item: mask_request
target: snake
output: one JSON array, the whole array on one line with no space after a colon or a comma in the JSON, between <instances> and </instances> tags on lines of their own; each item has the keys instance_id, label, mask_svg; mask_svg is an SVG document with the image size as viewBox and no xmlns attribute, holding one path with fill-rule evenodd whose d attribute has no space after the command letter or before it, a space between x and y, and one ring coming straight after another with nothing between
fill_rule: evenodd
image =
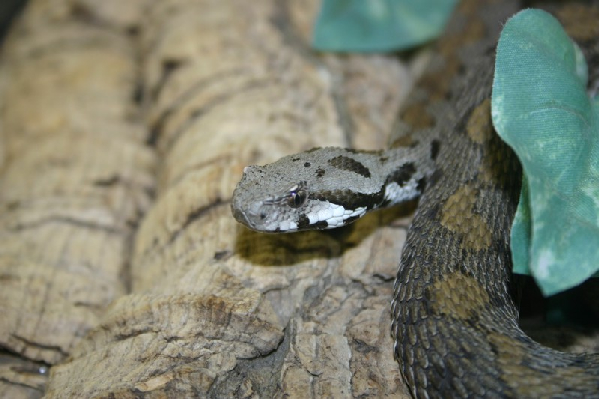
<instances>
[{"instance_id":1,"label":"snake","mask_svg":"<svg viewBox=\"0 0 599 399\"><path fill-rule=\"evenodd\" d=\"M399 115L387 149L374 151L330 147L318 148L285 157L265 166L247 166L233 193L231 208L236 220L253 230L271 233L334 228L347 225L370 211L418 198L419 202L403 248L392 300L392 333L395 343L393 351L411 395L418 398L489 397L541 398L599 397L599 354L561 352L541 345L526 335L518 325L518 309L513 298L514 282L509 244L510 227L517 207L522 181L521 165L514 153L497 135L491 122L490 103L497 38L504 22L522 7L518 1L468 0L460 3L437 44L435 53ZM599 1L583 3L565 2L543 7L557 17L582 50L589 62L591 80L598 80L599 46Z\"/></svg>"}]
</instances>

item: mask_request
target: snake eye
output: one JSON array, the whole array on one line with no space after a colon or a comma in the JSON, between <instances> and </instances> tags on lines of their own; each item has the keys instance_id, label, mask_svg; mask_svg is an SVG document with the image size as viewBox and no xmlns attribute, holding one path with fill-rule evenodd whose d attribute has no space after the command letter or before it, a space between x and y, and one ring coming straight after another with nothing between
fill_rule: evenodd
<instances>
[{"instance_id":1,"label":"snake eye","mask_svg":"<svg viewBox=\"0 0 599 399\"><path fill-rule=\"evenodd\" d=\"M298 208L304 204L307 198L307 192L305 189L305 183L303 183L293 187L289 190L289 194L287 200L287 204L292 208Z\"/></svg>"}]
</instances>

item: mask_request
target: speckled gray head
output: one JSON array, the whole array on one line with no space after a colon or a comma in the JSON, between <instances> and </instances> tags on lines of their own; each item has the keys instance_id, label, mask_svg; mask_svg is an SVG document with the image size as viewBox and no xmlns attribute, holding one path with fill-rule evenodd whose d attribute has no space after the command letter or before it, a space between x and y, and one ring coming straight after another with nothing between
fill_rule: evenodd
<instances>
[{"instance_id":1,"label":"speckled gray head","mask_svg":"<svg viewBox=\"0 0 599 399\"><path fill-rule=\"evenodd\" d=\"M234 192L231 206L234 217L241 223L254 230L264 232L290 232L302 230L335 228L347 224L363 215L370 209L416 197L420 193L423 175L416 170L411 162L391 160L389 152L371 151L359 151L328 147L315 149L298 154L285 157L273 163L263 166L249 166L245 168L243 175Z\"/></svg>"},{"instance_id":2,"label":"speckled gray head","mask_svg":"<svg viewBox=\"0 0 599 399\"><path fill-rule=\"evenodd\" d=\"M269 165L263 167L257 166L249 166L244 169L244 174L233 195L232 210L234 217L241 223L254 230L265 232L290 232L299 230L305 223L305 215L309 208L308 201L308 192L307 181L291 181L284 179L279 179L268 171Z\"/></svg>"}]
</instances>

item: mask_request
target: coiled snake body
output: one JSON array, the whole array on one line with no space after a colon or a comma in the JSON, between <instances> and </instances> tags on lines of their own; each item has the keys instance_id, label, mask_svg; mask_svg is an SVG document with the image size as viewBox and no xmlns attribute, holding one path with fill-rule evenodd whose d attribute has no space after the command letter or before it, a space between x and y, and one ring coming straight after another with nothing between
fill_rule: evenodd
<instances>
[{"instance_id":1,"label":"coiled snake body","mask_svg":"<svg viewBox=\"0 0 599 399\"><path fill-rule=\"evenodd\" d=\"M233 197L232 210L236 219L254 230L272 232L330 228L345 225L368 211L422 195L417 212L410 228L398 272L392 309L395 350L403 376L414 397L599 397L599 356L595 354L568 354L549 349L530 339L517 325L518 312L510 296L511 262L509 247L509 231L519 196L521 171L516 157L494 132L490 118L490 99L494 60L494 49L501 24L520 7L515 1L471 1L461 3L438 47L439 51L417 86L402 114L389 150L369 152L335 148L321 148L290 156L263 167L247 167ZM599 5L569 3L552 10L566 28L575 27L573 36L589 58L599 53L598 29L591 26L599 24ZM589 76L597 78L599 74L596 68Z\"/></svg>"}]
</instances>

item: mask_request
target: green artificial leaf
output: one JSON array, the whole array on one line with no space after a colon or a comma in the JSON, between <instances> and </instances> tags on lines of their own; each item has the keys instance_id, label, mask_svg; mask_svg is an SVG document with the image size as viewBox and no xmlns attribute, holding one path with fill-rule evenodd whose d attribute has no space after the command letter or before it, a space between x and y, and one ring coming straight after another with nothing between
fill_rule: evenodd
<instances>
[{"instance_id":1,"label":"green artificial leaf","mask_svg":"<svg viewBox=\"0 0 599 399\"><path fill-rule=\"evenodd\" d=\"M313 32L313 47L319 50L328 51L365 52L398 50L413 47L434 38L440 34L456 3L456 0L323 0Z\"/></svg>"},{"instance_id":2,"label":"green artificial leaf","mask_svg":"<svg viewBox=\"0 0 599 399\"><path fill-rule=\"evenodd\" d=\"M587 95L587 67L580 49L569 39L557 20L547 13L539 10L524 10L513 17L506 23L498 43L492 99L492 114L494 126L499 134L514 150L522 163L525 176L519 206L512 230L512 254L515 272L532 274L545 295L551 295L577 285L599 270L599 103Z\"/></svg>"}]
</instances>

